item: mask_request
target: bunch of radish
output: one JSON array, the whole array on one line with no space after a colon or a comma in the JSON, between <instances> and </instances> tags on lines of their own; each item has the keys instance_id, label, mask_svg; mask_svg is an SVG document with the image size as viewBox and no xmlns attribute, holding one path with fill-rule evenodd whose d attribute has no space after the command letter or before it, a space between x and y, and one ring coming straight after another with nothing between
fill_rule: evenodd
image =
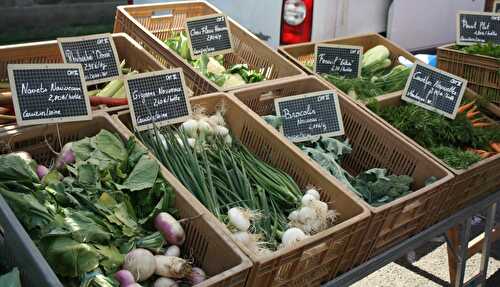
<instances>
[{"instance_id":1,"label":"bunch of radish","mask_svg":"<svg viewBox=\"0 0 500 287\"><path fill-rule=\"evenodd\" d=\"M120 282L120 287L137 287L142 286L137 282L143 282L155 275L159 277L154 282L154 287L177 287L179 282L186 282L192 285L196 285L206 279L206 275L204 271L197 267L193 267L189 261L180 257L181 253L179 247L185 242L185 233L180 223L173 217L169 214L165 212L161 212L156 217L154 223L157 230L161 232L166 241L170 245L164 254L154 254L150 251L146 249L138 248L131 251L126 255L122 269L115 274L116 279Z\"/></svg>"}]
</instances>

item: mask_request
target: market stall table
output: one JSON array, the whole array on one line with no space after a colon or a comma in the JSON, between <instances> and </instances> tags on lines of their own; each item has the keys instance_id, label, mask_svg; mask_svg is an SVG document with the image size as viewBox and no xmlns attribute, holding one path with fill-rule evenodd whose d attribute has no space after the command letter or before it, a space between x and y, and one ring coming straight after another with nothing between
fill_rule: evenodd
<instances>
[{"instance_id":1,"label":"market stall table","mask_svg":"<svg viewBox=\"0 0 500 287\"><path fill-rule=\"evenodd\" d=\"M460 211L445 219L416 235L396 245L355 268L322 285L324 287L336 287L349 286L379 269L401 257L424 244L431 239L444 234L450 229L458 225L462 225L459 237L461 242L469 242L471 219L477 214L486 210L486 220L482 250L480 273L473 277L470 281L464 282L464 272L467 258L468 244L461 244L456 253L457 261L455 282L454 287L475 286L484 286L486 279L486 274L488 267L488 262L490 251L492 229L494 225L494 218L497 204L500 200L500 191L497 191L466 207ZM447 242L450 246L450 241L448 238Z\"/></svg>"}]
</instances>

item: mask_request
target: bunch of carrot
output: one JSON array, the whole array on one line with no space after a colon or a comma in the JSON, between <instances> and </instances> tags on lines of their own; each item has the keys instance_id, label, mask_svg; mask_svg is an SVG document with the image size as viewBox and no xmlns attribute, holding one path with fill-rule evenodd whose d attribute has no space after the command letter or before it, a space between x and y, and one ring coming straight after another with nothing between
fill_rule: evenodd
<instances>
[{"instance_id":1,"label":"bunch of carrot","mask_svg":"<svg viewBox=\"0 0 500 287\"><path fill-rule=\"evenodd\" d=\"M493 125L493 123L483 115L476 104L476 100L471 101L471 102L461 105L458 110L458 113L465 113L467 118L471 123L474 128L484 128L489 127ZM474 153L479 155L482 159L487 158L500 153L500 142L490 142L489 146L491 151L480 149L468 148L467 150Z\"/></svg>"}]
</instances>

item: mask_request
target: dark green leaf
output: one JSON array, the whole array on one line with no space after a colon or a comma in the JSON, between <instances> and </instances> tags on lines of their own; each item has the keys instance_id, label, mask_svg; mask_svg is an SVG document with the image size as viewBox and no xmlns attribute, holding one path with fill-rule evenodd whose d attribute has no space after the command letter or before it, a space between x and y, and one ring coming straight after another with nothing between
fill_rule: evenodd
<instances>
[{"instance_id":1,"label":"dark green leaf","mask_svg":"<svg viewBox=\"0 0 500 287\"><path fill-rule=\"evenodd\" d=\"M159 170L159 164L155 160L151 159L146 155L143 155L130 174L123 184L124 187L132 191L137 191L142 190L153 187L155 181L157 177Z\"/></svg>"},{"instance_id":2,"label":"dark green leaf","mask_svg":"<svg viewBox=\"0 0 500 287\"><path fill-rule=\"evenodd\" d=\"M87 160L90 156L91 153L94 149L91 144L90 138L86 137L78 141L73 142L71 148L75 154L76 160L79 161L83 161Z\"/></svg>"},{"instance_id":3,"label":"dark green leaf","mask_svg":"<svg viewBox=\"0 0 500 287\"><path fill-rule=\"evenodd\" d=\"M19 182L26 182L30 183L35 182L39 182L38 178L32 166L19 156L15 154L9 154L5 155L0 155L0 182L5 181L13 180Z\"/></svg>"},{"instance_id":4,"label":"dark green leaf","mask_svg":"<svg viewBox=\"0 0 500 287\"><path fill-rule=\"evenodd\" d=\"M118 161L123 162L127 159L127 151L121 139L116 136L110 132L106 130L102 130L95 136L95 142L98 150L110 157Z\"/></svg>"},{"instance_id":5,"label":"dark green leaf","mask_svg":"<svg viewBox=\"0 0 500 287\"><path fill-rule=\"evenodd\" d=\"M117 271L124 261L124 255L120 253L116 247L112 245L107 246L103 245L94 245L95 250L100 254L102 258L100 264L104 269L107 273L111 273Z\"/></svg>"},{"instance_id":6,"label":"dark green leaf","mask_svg":"<svg viewBox=\"0 0 500 287\"><path fill-rule=\"evenodd\" d=\"M43 252L48 262L59 276L76 277L93 270L97 268L99 264L99 255L91 245L80 243L68 237L48 237L41 242Z\"/></svg>"}]
</instances>

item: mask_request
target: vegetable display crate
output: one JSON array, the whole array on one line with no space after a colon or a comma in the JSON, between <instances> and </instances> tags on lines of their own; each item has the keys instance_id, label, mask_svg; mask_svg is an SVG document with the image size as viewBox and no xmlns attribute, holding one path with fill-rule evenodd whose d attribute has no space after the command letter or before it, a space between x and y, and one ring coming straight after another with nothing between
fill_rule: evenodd
<instances>
[{"instance_id":1,"label":"vegetable display crate","mask_svg":"<svg viewBox=\"0 0 500 287\"><path fill-rule=\"evenodd\" d=\"M184 23L187 18L213 14L222 12L210 4L204 1L184 1L172 3L119 6L117 10L114 32L125 32L146 48L153 56L166 66L182 67L184 73L188 81L188 85L193 91L195 96L220 91L224 91L242 87L238 86L228 89L224 89L218 86L197 70L164 43L172 33L184 31ZM266 82L292 76L303 75L302 71L272 49L246 29L241 26L233 20L228 18L234 46L234 52L224 55L224 66L228 68L235 64L248 64L250 69L260 71L263 75ZM259 82L245 85L244 86L261 84Z\"/></svg>"},{"instance_id":2,"label":"vegetable display crate","mask_svg":"<svg viewBox=\"0 0 500 287\"><path fill-rule=\"evenodd\" d=\"M467 86L478 93L481 96L487 97L490 101L495 102L500 104L500 60L490 56L468 54L466 52L454 49L455 43L443 46L437 48L437 56L438 68L468 80Z\"/></svg>"},{"instance_id":3,"label":"vegetable display crate","mask_svg":"<svg viewBox=\"0 0 500 287\"><path fill-rule=\"evenodd\" d=\"M386 168L392 174L411 176L414 180L412 187L413 192L381 206L374 207L360 199L367 208L371 211L372 215L368 231L364 239L357 248L359 254L351 254L350 265L357 265L392 245L419 232L437 221L436 215L442 199L449 190L452 174L423 152L408 143L397 133L387 128L372 116L359 107L344 94L338 91L345 132L353 151L342 160L342 167L354 175L372 168ZM231 93L239 99L260 116L274 114L274 99L315 92L329 90L329 86L313 76L308 76L301 79L283 81L275 85L263 85L258 87L238 90ZM319 169L329 178L344 187L345 191L354 194L326 170L314 162L315 168ZM426 186L424 182L431 176L437 177L437 181ZM297 147L293 146L294 152L303 152ZM289 145L293 144L280 135Z\"/></svg>"},{"instance_id":4,"label":"vegetable display crate","mask_svg":"<svg viewBox=\"0 0 500 287\"><path fill-rule=\"evenodd\" d=\"M224 103L226 112L225 119L232 134L254 154L271 165L289 174L302 190L311 184L320 191L322 200L329 203L339 214L339 219L334 226L299 242L295 246L277 250L269 255L258 256L247 249L238 240L237 244L247 253L253 264L246 286L317 286L321 283L334 277L340 270L345 271L350 265L350 261L359 244L366 234L370 215L368 211L354 194L343 191L334 181L324 176L320 169L313 165L306 155L292 147L285 138L278 136L277 132L263 121L249 109L233 97L222 93L216 93L199 97L191 98L191 106L205 108L208 114L213 113L220 104ZM121 125L123 133L131 135L131 123L130 114L125 110L116 115L117 125ZM220 227L230 234L229 229L221 223ZM213 220L218 220L212 215Z\"/></svg>"},{"instance_id":5,"label":"vegetable display crate","mask_svg":"<svg viewBox=\"0 0 500 287\"><path fill-rule=\"evenodd\" d=\"M37 42L32 43L0 46L0 82L8 82L8 77L7 68L8 64L22 64L53 63L64 63L56 40L51 41ZM151 71L162 70L165 68L150 55L139 45L134 40L124 33L112 34L118 55L120 61L125 60L127 67L143 71ZM103 110L109 113L113 113L128 108L127 103L127 98L118 99L118 102L113 103L114 106L98 105L93 107L93 109ZM99 100L97 96L93 96L91 102L95 99ZM117 100L112 98L109 100Z\"/></svg>"},{"instance_id":6,"label":"vegetable display crate","mask_svg":"<svg viewBox=\"0 0 500 287\"><path fill-rule=\"evenodd\" d=\"M409 137L405 135L387 122L373 113L373 112L366 108L367 111L376 117L385 124L388 128L397 133L413 146L417 147L454 174L455 176L452 181L452 187L448 190L439 207L436 214L438 219L441 220L451 215L475 199L485 195L500 190L500 154L498 154L482 160L470 166L466 169L457 170L451 167L443 161ZM387 97L379 101L381 107L392 106L397 106L403 103L400 96L395 96L391 97ZM464 97L471 99L478 97L476 93L467 88Z\"/></svg>"},{"instance_id":7,"label":"vegetable display crate","mask_svg":"<svg viewBox=\"0 0 500 287\"><path fill-rule=\"evenodd\" d=\"M364 34L353 36L336 38L331 40L295 44L280 46L277 50L284 55L304 71L309 74L315 74L312 70L307 67L305 63L314 61L315 45L318 44L333 44L344 45L359 46L363 47L363 53L372 48L379 45L383 45L389 50L390 54L389 58L391 61L393 67L398 61L398 57L402 56L412 62L416 62L416 58L412 54L388 39L378 34ZM317 74L321 79L321 80L330 86L335 86L329 82L318 74ZM396 91L388 94L394 94L401 93L401 91Z\"/></svg>"},{"instance_id":8,"label":"vegetable display crate","mask_svg":"<svg viewBox=\"0 0 500 287\"><path fill-rule=\"evenodd\" d=\"M208 273L209 278L196 286L216 286L220 287L235 286L244 286L251 266L250 261L226 235L220 231L218 226L212 223L210 218L205 211L193 205L193 199L190 193L183 189L166 169L162 168L161 173L164 178L175 190L175 202L174 207L178 210L180 218L190 218L183 223L186 236L183 246L192 256L192 260ZM59 124L59 135L55 125L45 125L29 127L15 134L0 136L0 153L4 154L13 151L28 151L37 162L48 165L54 156L53 152L45 142L45 140L54 147L59 145L59 138L63 144L69 142L96 135L102 128L118 134L113 119L104 112L97 112L91 121L76 122ZM3 228L4 241L0 251L0 261L9 263L7 265L19 267L22 275L23 286L63 286L40 252L4 200L0 195L0 224ZM128 135L120 133L122 140L128 139Z\"/></svg>"}]
</instances>

